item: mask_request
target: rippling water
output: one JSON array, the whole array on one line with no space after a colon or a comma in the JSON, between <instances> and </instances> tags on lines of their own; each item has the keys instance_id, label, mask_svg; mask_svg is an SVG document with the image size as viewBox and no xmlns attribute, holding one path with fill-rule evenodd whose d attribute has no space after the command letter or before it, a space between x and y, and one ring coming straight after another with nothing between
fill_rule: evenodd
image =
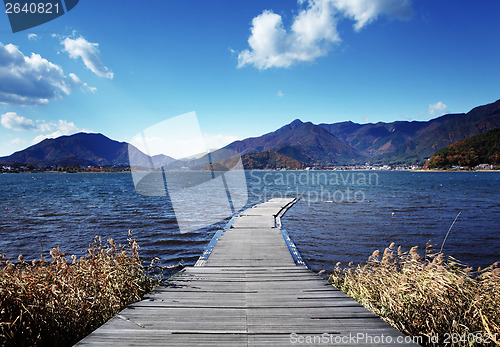
<instances>
[{"instance_id":1,"label":"rippling water","mask_svg":"<svg viewBox=\"0 0 500 347\"><path fill-rule=\"evenodd\" d=\"M461 212L445 245L445 252L473 266L484 266L500 259L500 201L500 174L491 172L468 173L373 172L246 172L249 200L247 206L275 197L300 195L302 199L286 214L283 222L310 267L315 270L331 269L335 262L364 261L374 249L386 247L391 241L408 248L415 245L424 245L428 241L440 245L454 218ZM132 229L146 259L156 256L165 264L174 264L182 260L187 264L193 264L202 252L214 233L225 224L226 220L193 232L179 233L172 206L166 197L149 197L136 194L130 173L95 174L91 173L68 174L46 173L42 174L0 174L0 250L13 260L21 253L28 259L38 257L42 251L58 246L68 254L80 254L95 235L111 237L125 244L128 230ZM194 212L203 218L202 208Z\"/></svg>"},{"instance_id":2,"label":"rippling water","mask_svg":"<svg viewBox=\"0 0 500 347\"><path fill-rule=\"evenodd\" d=\"M444 247L444 252L472 266L485 266L500 260L500 173L490 172L378 172L378 183L364 186L352 186L353 190L363 191L366 198L362 201L351 203L344 201L327 203L322 201L316 202L300 201L287 215L284 221L284 225L290 233L309 266L315 270L325 269L329 271L336 262L363 262L376 249L382 250L393 241L407 250L413 246L425 247L426 241L440 248L446 234L458 213L460 214L450 233ZM341 191L346 187L338 187Z\"/></svg>"}]
</instances>

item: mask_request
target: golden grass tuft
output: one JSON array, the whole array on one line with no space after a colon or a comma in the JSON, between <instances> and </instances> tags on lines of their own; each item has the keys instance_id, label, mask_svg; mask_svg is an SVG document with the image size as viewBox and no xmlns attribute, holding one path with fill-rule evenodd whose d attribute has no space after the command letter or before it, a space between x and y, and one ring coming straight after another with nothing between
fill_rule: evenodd
<instances>
[{"instance_id":1,"label":"golden grass tuft","mask_svg":"<svg viewBox=\"0 0 500 347\"><path fill-rule=\"evenodd\" d=\"M159 282L158 278L147 273L140 261L137 242L133 238L128 238L128 246L118 246L113 239L108 239L107 245L103 245L100 237L96 237L88 247L87 254L79 259L75 255L67 259L58 247L50 251L51 260L40 259L27 263L20 254L18 264L13 264L1 256L0 264L0 345L12 345L21 346L44 345L65 346L73 344L101 325L126 306L139 299Z\"/></svg>"},{"instance_id":2,"label":"golden grass tuft","mask_svg":"<svg viewBox=\"0 0 500 347\"><path fill-rule=\"evenodd\" d=\"M441 346L446 336L452 345L460 346L481 345L500 345L500 271L498 262L484 269L473 270L450 256L447 260L441 252L435 253L431 251L431 247L427 245L424 256L420 255L416 246L408 252L403 252L401 248L395 249L395 245L391 244L380 257L380 251L375 251L366 264L352 265L342 269L339 262L329 278L332 284L405 334L423 337L424 344L432 346L431 336L438 336Z\"/></svg>"}]
</instances>

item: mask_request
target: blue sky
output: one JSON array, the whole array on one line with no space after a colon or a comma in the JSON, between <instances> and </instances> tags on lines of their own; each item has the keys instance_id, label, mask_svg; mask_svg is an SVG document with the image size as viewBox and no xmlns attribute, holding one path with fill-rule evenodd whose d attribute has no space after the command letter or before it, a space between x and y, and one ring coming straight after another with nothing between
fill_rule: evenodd
<instances>
[{"instance_id":1,"label":"blue sky","mask_svg":"<svg viewBox=\"0 0 500 347\"><path fill-rule=\"evenodd\" d=\"M465 112L476 106L499 100L500 52L500 2L496 0L469 1L457 0L307 0L247 1L223 0L145 1L83 0L67 14L41 26L13 34L6 15L0 12L0 155L8 155L45 138L82 131L100 132L116 140L127 141L143 129L169 118L192 111L196 112L201 129L211 147L272 131L298 118L316 123L331 123L349 120L359 123L402 120L428 120L444 113Z\"/></svg>"}]
</instances>

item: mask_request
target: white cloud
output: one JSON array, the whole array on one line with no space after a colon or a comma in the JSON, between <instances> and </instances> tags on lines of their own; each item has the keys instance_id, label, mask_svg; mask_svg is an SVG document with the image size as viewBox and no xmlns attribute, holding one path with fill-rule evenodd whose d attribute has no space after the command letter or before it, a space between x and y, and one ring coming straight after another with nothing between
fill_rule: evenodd
<instances>
[{"instance_id":1,"label":"white cloud","mask_svg":"<svg viewBox=\"0 0 500 347\"><path fill-rule=\"evenodd\" d=\"M0 121L3 126L8 129L18 131L32 130L36 130L37 127L32 120L18 115L14 112L9 112L2 115Z\"/></svg>"},{"instance_id":2,"label":"white cloud","mask_svg":"<svg viewBox=\"0 0 500 347\"><path fill-rule=\"evenodd\" d=\"M284 28L281 16L270 11L265 11L260 15L254 18L252 22L251 35L248 40L250 50L244 50L238 54L238 68L247 65L253 65L259 69L265 69L273 67L287 67L300 62L310 62L319 57L326 55L332 43L340 41L336 26L336 20L334 16L334 9L330 0L310 0L306 8L300 11L294 19L289 32Z\"/></svg>"},{"instance_id":3,"label":"white cloud","mask_svg":"<svg viewBox=\"0 0 500 347\"><path fill-rule=\"evenodd\" d=\"M97 90L97 88L88 86L87 83L82 82L74 73L69 73L68 75L76 86L79 86L82 90L92 92L90 93L95 93Z\"/></svg>"},{"instance_id":4,"label":"white cloud","mask_svg":"<svg viewBox=\"0 0 500 347\"><path fill-rule=\"evenodd\" d=\"M59 99L64 95L68 95L71 90L71 82L68 81L62 70L58 65L54 64L43 58L38 54L32 53L30 57L24 56L22 52L15 46L11 44L4 45L0 42L0 81L0 102L11 104L29 105L46 104L52 99Z\"/></svg>"},{"instance_id":5,"label":"white cloud","mask_svg":"<svg viewBox=\"0 0 500 347\"><path fill-rule=\"evenodd\" d=\"M107 71L109 70L101 61L100 56L100 52L98 48L99 44L89 42L84 38L80 36L79 38L73 39L69 37L64 38L61 43L64 47L64 51L68 53L71 58L76 59L80 57L86 67L98 76L113 79L113 72Z\"/></svg>"},{"instance_id":6,"label":"white cloud","mask_svg":"<svg viewBox=\"0 0 500 347\"><path fill-rule=\"evenodd\" d=\"M282 96L283 98L284 94L280 89L277 93L277 96L281 98Z\"/></svg>"},{"instance_id":7,"label":"white cloud","mask_svg":"<svg viewBox=\"0 0 500 347\"><path fill-rule=\"evenodd\" d=\"M366 25L374 21L382 14L402 20L408 19L414 14L411 5L411 0L332 0L335 6L339 11L343 12L345 16L353 19L357 22L354 25L355 30L358 31Z\"/></svg>"},{"instance_id":8,"label":"white cloud","mask_svg":"<svg viewBox=\"0 0 500 347\"><path fill-rule=\"evenodd\" d=\"M33 33L28 33L30 34L27 34L28 39L31 40L37 40L39 38L38 35L37 35Z\"/></svg>"},{"instance_id":9,"label":"white cloud","mask_svg":"<svg viewBox=\"0 0 500 347\"><path fill-rule=\"evenodd\" d=\"M56 100L70 94L73 87L85 87L91 89L93 87L88 87L78 79L75 79L76 75L70 74L69 78L65 75L61 67L43 58L38 54L32 53L29 57L24 55L15 45L10 44L4 45L0 42L0 103L19 105L42 105L46 104L51 100Z\"/></svg>"},{"instance_id":10,"label":"white cloud","mask_svg":"<svg viewBox=\"0 0 500 347\"><path fill-rule=\"evenodd\" d=\"M447 105L440 101L432 105L431 103L429 106L429 114L433 116L434 115L439 114L437 115L442 115L446 113L447 109Z\"/></svg>"},{"instance_id":11,"label":"white cloud","mask_svg":"<svg viewBox=\"0 0 500 347\"><path fill-rule=\"evenodd\" d=\"M358 31L363 27L375 20L381 15L385 15L399 19L405 19L411 17L413 11L411 7L411 0L298 0L299 6L305 5L293 19L290 30L285 29L281 16L269 10L264 11L252 20L251 34L248 40L250 48L242 51L238 55L238 68L251 64L258 69L266 69L274 67L289 67L300 62L311 62L327 54L332 45L341 41L337 28L337 24L342 15L356 20L354 28Z\"/></svg>"},{"instance_id":12,"label":"white cloud","mask_svg":"<svg viewBox=\"0 0 500 347\"><path fill-rule=\"evenodd\" d=\"M46 123L45 121L37 120L37 130L41 132L47 132L52 131L53 127L53 123Z\"/></svg>"},{"instance_id":13,"label":"white cloud","mask_svg":"<svg viewBox=\"0 0 500 347\"><path fill-rule=\"evenodd\" d=\"M37 120L35 123L33 120L18 115L14 112L8 112L0 116L0 123L7 129L18 131L33 131L41 133L45 133L36 136L32 142L34 144L39 142L47 138L54 138L65 135L69 135L81 132L90 132L92 131L77 127L74 123L64 120L59 120L56 122L47 122L43 120ZM10 144L20 144L19 139L14 139Z\"/></svg>"},{"instance_id":14,"label":"white cloud","mask_svg":"<svg viewBox=\"0 0 500 347\"><path fill-rule=\"evenodd\" d=\"M203 134L203 138L207 148L211 151L215 149L218 149L224 147L229 144L235 141L239 140L241 139L237 137L232 135L227 135L217 134L215 135Z\"/></svg>"},{"instance_id":15,"label":"white cloud","mask_svg":"<svg viewBox=\"0 0 500 347\"><path fill-rule=\"evenodd\" d=\"M89 130L83 129L76 126L73 122L69 122L64 120L59 120L55 123L46 123L44 122L38 126L39 130L44 131L52 131L51 133L45 134L41 134L35 137L32 142L34 144L38 143L45 139L50 138L56 138L65 135L69 135L81 132L92 132Z\"/></svg>"}]
</instances>

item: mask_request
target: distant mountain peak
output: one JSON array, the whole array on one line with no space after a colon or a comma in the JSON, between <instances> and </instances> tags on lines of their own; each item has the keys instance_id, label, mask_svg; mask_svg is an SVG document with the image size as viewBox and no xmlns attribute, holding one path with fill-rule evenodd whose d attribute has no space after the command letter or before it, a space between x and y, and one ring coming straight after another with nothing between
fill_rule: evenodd
<instances>
[{"instance_id":1,"label":"distant mountain peak","mask_svg":"<svg viewBox=\"0 0 500 347\"><path fill-rule=\"evenodd\" d=\"M284 126L273 132L257 137L234 142L224 147L242 155L267 151L271 151L309 165L329 165L341 163L352 162L357 159L361 159L361 155L349 145L341 141L332 134L320 126L316 125L311 122L302 122L299 118Z\"/></svg>"},{"instance_id":2,"label":"distant mountain peak","mask_svg":"<svg viewBox=\"0 0 500 347\"><path fill-rule=\"evenodd\" d=\"M300 125L304 123L299 119L296 119L290 123L289 126L291 126L295 127Z\"/></svg>"},{"instance_id":3,"label":"distant mountain peak","mask_svg":"<svg viewBox=\"0 0 500 347\"><path fill-rule=\"evenodd\" d=\"M281 133L296 129L306 124L299 119L295 119L295 120L288 124L283 126L274 132L275 133Z\"/></svg>"}]
</instances>

